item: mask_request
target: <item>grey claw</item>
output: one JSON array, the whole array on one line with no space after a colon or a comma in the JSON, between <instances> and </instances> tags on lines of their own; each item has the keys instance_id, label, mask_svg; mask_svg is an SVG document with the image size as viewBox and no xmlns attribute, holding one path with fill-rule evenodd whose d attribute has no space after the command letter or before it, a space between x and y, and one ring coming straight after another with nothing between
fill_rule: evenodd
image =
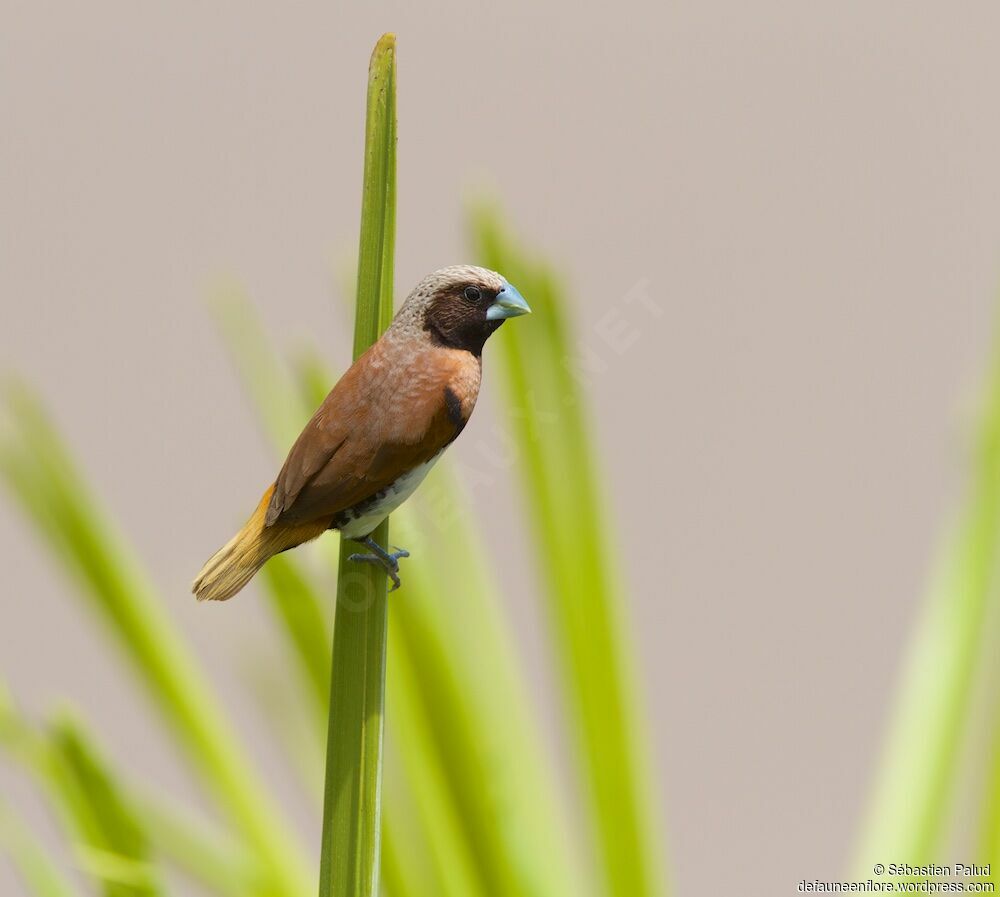
<instances>
[{"instance_id":1,"label":"grey claw","mask_svg":"<svg viewBox=\"0 0 1000 897\"><path fill-rule=\"evenodd\" d=\"M405 549L401 548L397 546L393 546L394 554L394 558L406 558L410 556L410 552Z\"/></svg>"},{"instance_id":2,"label":"grey claw","mask_svg":"<svg viewBox=\"0 0 1000 897\"><path fill-rule=\"evenodd\" d=\"M348 560L353 562L377 564L382 567L386 574L393 583L389 590L390 592L395 590L400 587L401 581L398 575L399 564L398 564L397 555L386 555L385 557L375 554L366 554L356 553L348 556ZM399 553L398 557L407 557L409 553Z\"/></svg>"}]
</instances>

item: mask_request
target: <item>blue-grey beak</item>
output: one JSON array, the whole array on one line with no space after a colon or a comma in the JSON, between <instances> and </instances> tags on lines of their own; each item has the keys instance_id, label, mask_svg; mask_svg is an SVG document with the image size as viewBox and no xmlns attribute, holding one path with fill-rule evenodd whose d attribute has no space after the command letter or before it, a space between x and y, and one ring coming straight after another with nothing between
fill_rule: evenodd
<instances>
[{"instance_id":1,"label":"blue-grey beak","mask_svg":"<svg viewBox=\"0 0 1000 897\"><path fill-rule=\"evenodd\" d=\"M531 309L516 288L507 282L504 288L498 293L494 302L486 309L486 320L501 320L530 313Z\"/></svg>"}]
</instances>

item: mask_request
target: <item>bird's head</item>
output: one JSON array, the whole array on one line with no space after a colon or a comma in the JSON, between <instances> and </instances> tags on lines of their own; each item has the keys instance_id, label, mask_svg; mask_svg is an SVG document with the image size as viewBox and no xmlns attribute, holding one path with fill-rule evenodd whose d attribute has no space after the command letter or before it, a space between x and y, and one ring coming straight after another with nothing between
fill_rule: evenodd
<instances>
[{"instance_id":1,"label":"bird's head","mask_svg":"<svg viewBox=\"0 0 1000 897\"><path fill-rule=\"evenodd\" d=\"M530 313L530 308L517 290L496 272L475 266L453 266L438 270L419 283L400 309L399 318L416 325L436 344L467 350L479 356L487 338L508 318Z\"/></svg>"}]
</instances>

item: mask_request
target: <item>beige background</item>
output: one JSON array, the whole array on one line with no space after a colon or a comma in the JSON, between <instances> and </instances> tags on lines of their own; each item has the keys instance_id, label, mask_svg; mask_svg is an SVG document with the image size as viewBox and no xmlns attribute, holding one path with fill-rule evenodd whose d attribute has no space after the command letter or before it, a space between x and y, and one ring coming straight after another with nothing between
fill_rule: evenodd
<instances>
[{"instance_id":1,"label":"beige background","mask_svg":"<svg viewBox=\"0 0 1000 897\"><path fill-rule=\"evenodd\" d=\"M290 783L238 678L277 661L256 596L208 614L187 596L189 578L275 470L204 308L209 286L230 275L247 285L277 339L294 346L318 337L333 363L344 363L348 340L331 291L339 265L353 256L358 213L365 64L380 31L398 31L400 64L399 289L405 290L430 269L467 259L459 228L463 190L491 183L525 236L571 275L581 337L602 346L592 322L644 277L665 314L630 318L643 335L624 355L602 348L608 369L592 381L592 401L628 571L677 893L773 895L843 870L862 813L899 659L939 529L961 486L963 423L988 348L1000 242L1000 59L994 3L617 3L597 15L573 3L350 10L327 4L5 3L0 31L0 222L2 237L0 361L41 388L97 486L144 556L308 837L315 839L316 813ZM109 648L5 503L0 524L7 576L0 630L0 674L37 711L66 697L82 706L121 760L138 775L188 788ZM489 533L513 546L501 572L535 676L543 676L525 540L502 478L477 492ZM454 451L466 462L494 425L488 356L485 404ZM28 789L3 769L0 786L21 802ZM0 864L0 894L17 893L8 868Z\"/></svg>"}]
</instances>

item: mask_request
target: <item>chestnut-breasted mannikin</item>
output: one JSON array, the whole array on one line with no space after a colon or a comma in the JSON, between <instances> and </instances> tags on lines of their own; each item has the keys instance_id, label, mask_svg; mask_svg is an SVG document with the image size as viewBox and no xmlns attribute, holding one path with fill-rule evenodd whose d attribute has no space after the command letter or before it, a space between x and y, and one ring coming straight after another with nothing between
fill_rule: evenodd
<instances>
[{"instance_id":1,"label":"chestnut-breasted mannikin","mask_svg":"<svg viewBox=\"0 0 1000 897\"><path fill-rule=\"evenodd\" d=\"M475 406L481 382L483 344L507 318L531 312L520 293L496 272L472 266L453 266L439 270L422 280L403 303L388 329L341 377L297 438L275 482L266 490L252 516L234 538L208 560L192 586L198 600L225 600L237 593L272 556L336 528L343 537L364 544L371 553L352 555L352 560L380 564L398 588L398 558L409 556L402 548L391 552L370 537L376 527L411 495L446 448L461 433Z\"/></svg>"}]
</instances>

